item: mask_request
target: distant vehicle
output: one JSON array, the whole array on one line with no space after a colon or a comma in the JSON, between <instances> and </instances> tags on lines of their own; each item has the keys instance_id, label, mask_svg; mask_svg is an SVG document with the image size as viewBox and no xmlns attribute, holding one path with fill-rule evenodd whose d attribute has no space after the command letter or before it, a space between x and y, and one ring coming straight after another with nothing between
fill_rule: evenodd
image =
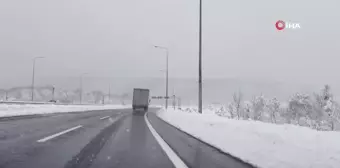
<instances>
[{"instance_id":1,"label":"distant vehicle","mask_svg":"<svg viewBox=\"0 0 340 168\"><path fill-rule=\"evenodd\" d=\"M54 103L58 102L55 100L50 100L49 102Z\"/></svg>"},{"instance_id":2,"label":"distant vehicle","mask_svg":"<svg viewBox=\"0 0 340 168\"><path fill-rule=\"evenodd\" d=\"M149 102L149 89L147 89L135 88L133 92L133 99L132 106L133 110L139 109L141 108L145 110L143 111L147 111L148 110Z\"/></svg>"}]
</instances>

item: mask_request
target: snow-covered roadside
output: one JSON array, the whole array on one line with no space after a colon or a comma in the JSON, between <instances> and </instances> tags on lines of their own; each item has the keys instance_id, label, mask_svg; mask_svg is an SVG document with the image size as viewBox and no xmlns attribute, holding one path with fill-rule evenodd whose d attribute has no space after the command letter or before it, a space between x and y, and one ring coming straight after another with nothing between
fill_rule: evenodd
<instances>
[{"instance_id":1,"label":"snow-covered roadside","mask_svg":"<svg viewBox=\"0 0 340 168\"><path fill-rule=\"evenodd\" d=\"M64 105L42 104L38 104L40 105L34 104L0 104L0 117L4 117L17 116L23 115L44 114L56 113L77 112L81 112L93 110L99 110L116 109L120 109L131 108L131 105L78 105Z\"/></svg>"},{"instance_id":2,"label":"snow-covered roadside","mask_svg":"<svg viewBox=\"0 0 340 168\"><path fill-rule=\"evenodd\" d=\"M336 168L340 167L340 136L339 132L324 132L313 130L309 128L292 125L278 125L267 123L252 121L234 120L216 116L215 114L207 112L205 114L189 113L168 109L168 111L159 111L158 116L167 122L184 131L214 146L243 160L263 168L309 168L313 167L318 168Z\"/></svg>"}]
</instances>

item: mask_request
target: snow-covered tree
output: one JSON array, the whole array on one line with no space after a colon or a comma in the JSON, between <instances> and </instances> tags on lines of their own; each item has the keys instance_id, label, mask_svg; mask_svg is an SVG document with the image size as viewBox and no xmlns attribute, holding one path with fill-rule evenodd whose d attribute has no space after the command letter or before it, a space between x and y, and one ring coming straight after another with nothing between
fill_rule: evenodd
<instances>
[{"instance_id":1,"label":"snow-covered tree","mask_svg":"<svg viewBox=\"0 0 340 168\"><path fill-rule=\"evenodd\" d=\"M329 125L326 127L328 127L332 130L334 130L334 126L335 122L338 122L340 109L338 104L334 101L333 95L330 90L330 86L329 85L325 85L321 90L319 93L314 93L314 96L312 100L312 106L313 110L309 113L308 117L312 120L312 124L311 127L317 129L324 129L325 125Z\"/></svg>"},{"instance_id":2,"label":"snow-covered tree","mask_svg":"<svg viewBox=\"0 0 340 168\"><path fill-rule=\"evenodd\" d=\"M328 100L332 100L333 98L333 96L330 92L330 86L329 85L325 85L323 89L322 90L322 95L323 101L326 103L322 104L325 106L326 105Z\"/></svg>"},{"instance_id":3,"label":"snow-covered tree","mask_svg":"<svg viewBox=\"0 0 340 168\"><path fill-rule=\"evenodd\" d=\"M274 99L269 100L267 106L268 110L270 114L271 121L272 123L276 123L276 115L279 114L280 104L280 103L276 98L272 98Z\"/></svg>"},{"instance_id":4,"label":"snow-covered tree","mask_svg":"<svg viewBox=\"0 0 340 168\"><path fill-rule=\"evenodd\" d=\"M239 119L241 115L241 105L242 97L242 93L239 91L238 93L234 93L233 96L233 104L235 108L236 116L237 114L237 119Z\"/></svg>"},{"instance_id":5,"label":"snow-covered tree","mask_svg":"<svg viewBox=\"0 0 340 168\"><path fill-rule=\"evenodd\" d=\"M229 103L227 107L227 111L229 112L231 118L234 118L235 115L233 114L236 114L236 108L234 104L233 103Z\"/></svg>"},{"instance_id":6,"label":"snow-covered tree","mask_svg":"<svg viewBox=\"0 0 340 168\"><path fill-rule=\"evenodd\" d=\"M295 93L297 94L293 95L289 101L289 103L286 117L288 117L288 120L292 120L298 122L299 124L299 120L303 117L309 118L312 114L313 110L313 104L309 95L305 94Z\"/></svg>"},{"instance_id":7,"label":"snow-covered tree","mask_svg":"<svg viewBox=\"0 0 340 168\"><path fill-rule=\"evenodd\" d=\"M250 116L252 109L251 102L244 102L243 115L242 117L245 119L248 119L252 116Z\"/></svg>"},{"instance_id":8,"label":"snow-covered tree","mask_svg":"<svg viewBox=\"0 0 340 168\"><path fill-rule=\"evenodd\" d=\"M224 106L221 106L218 110L217 108L216 114L223 117L228 117L229 115L228 116L228 111L226 110Z\"/></svg>"},{"instance_id":9,"label":"snow-covered tree","mask_svg":"<svg viewBox=\"0 0 340 168\"><path fill-rule=\"evenodd\" d=\"M320 105L322 109L322 113L319 115L322 117L327 121L332 131L334 128L335 122L339 122L340 108L338 103L334 101L334 98L329 85L325 85L320 94L315 96L318 98L318 104Z\"/></svg>"},{"instance_id":10,"label":"snow-covered tree","mask_svg":"<svg viewBox=\"0 0 340 168\"><path fill-rule=\"evenodd\" d=\"M254 97L251 103L252 103L252 116L254 120L260 120L262 116L262 114L265 109L266 103L265 99L263 95L259 96Z\"/></svg>"}]
</instances>

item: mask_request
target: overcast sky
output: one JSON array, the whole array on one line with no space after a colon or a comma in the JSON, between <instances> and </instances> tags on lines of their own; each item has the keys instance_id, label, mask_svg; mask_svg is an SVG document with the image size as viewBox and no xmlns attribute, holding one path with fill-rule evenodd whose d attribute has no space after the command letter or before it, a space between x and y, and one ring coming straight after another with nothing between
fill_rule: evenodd
<instances>
[{"instance_id":1,"label":"overcast sky","mask_svg":"<svg viewBox=\"0 0 340 168\"><path fill-rule=\"evenodd\" d=\"M161 70L165 67L165 51L153 48L154 44L168 47L170 51L170 76L177 77L197 77L198 49L198 0L20 0L0 0L0 72L1 80L9 80L14 83L25 81L29 84L32 71L32 58L36 56L44 56L48 58L36 61L37 76L77 76L83 72L90 72L92 76L114 76L163 77ZM340 9L340 1L336 0L232 0L203 0L203 77L221 77L262 78L282 80L300 79L304 81L318 81L322 80L340 83L340 36L339 29ZM278 19L300 23L301 29L294 30L276 31L274 24Z\"/></svg>"}]
</instances>

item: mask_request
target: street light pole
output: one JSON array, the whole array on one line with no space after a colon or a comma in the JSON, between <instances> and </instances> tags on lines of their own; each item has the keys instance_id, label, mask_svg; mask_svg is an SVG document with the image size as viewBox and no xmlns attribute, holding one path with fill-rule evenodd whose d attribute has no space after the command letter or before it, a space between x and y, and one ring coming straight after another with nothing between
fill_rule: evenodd
<instances>
[{"instance_id":1,"label":"street light pole","mask_svg":"<svg viewBox=\"0 0 340 168\"><path fill-rule=\"evenodd\" d=\"M32 78L32 82L31 91L32 89L31 101L34 101L34 87L35 73L35 63L36 59L40 59L45 57L34 57L33 60L33 69Z\"/></svg>"},{"instance_id":2,"label":"street light pole","mask_svg":"<svg viewBox=\"0 0 340 168\"><path fill-rule=\"evenodd\" d=\"M169 52L168 48L160 46L153 46L156 48L162 49L166 50L166 91L165 106L166 110L168 107L168 96L169 98L168 93L168 64Z\"/></svg>"},{"instance_id":3,"label":"street light pole","mask_svg":"<svg viewBox=\"0 0 340 168\"><path fill-rule=\"evenodd\" d=\"M199 113L202 113L202 0L198 0L200 1L199 8L199 78L198 83L199 81L199 86L198 107Z\"/></svg>"},{"instance_id":4,"label":"street light pole","mask_svg":"<svg viewBox=\"0 0 340 168\"><path fill-rule=\"evenodd\" d=\"M168 49L166 49L166 110L168 107L168 98L169 100L168 91L168 74L169 76L168 71L168 60L169 56L168 58L169 54Z\"/></svg>"}]
</instances>

